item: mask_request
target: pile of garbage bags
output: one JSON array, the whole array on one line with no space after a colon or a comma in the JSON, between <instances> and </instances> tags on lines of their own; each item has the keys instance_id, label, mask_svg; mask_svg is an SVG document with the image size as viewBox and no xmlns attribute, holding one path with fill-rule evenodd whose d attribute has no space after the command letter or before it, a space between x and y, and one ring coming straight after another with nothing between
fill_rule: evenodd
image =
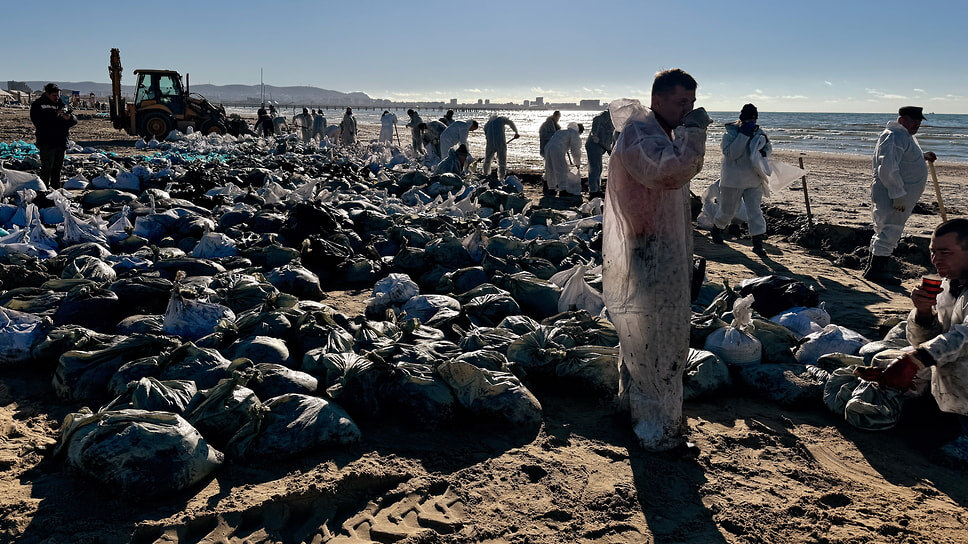
<instances>
[{"instance_id":1,"label":"pile of garbage bags","mask_svg":"<svg viewBox=\"0 0 968 544\"><path fill-rule=\"evenodd\" d=\"M128 493L173 492L198 483L224 463L245 463L347 446L359 440L368 425L397 424L431 428L473 422L498 425L502 432L537 433L543 408L534 392L545 386L612 401L618 390L618 340L601 298L601 204L594 201L575 210L537 209L519 192L519 184L470 176L434 175L395 147L373 144L346 149L285 137L273 139L193 134L144 145L152 154L118 159L96 151L69 156L65 187L51 192L29 173L5 170L0 217L0 367L49 370L54 392L62 401L84 407L64 420L57 452L72 469ZM870 384L844 383L834 393L830 353L857 356L868 341L831 323L815 292L790 278L768 277L745 283L738 291L706 283L694 308L690 358L685 377L687 399L739 386L789 407L818 404L832 394L844 399ZM349 316L326 304L326 291L336 286L373 288L361 314ZM862 391L856 395L869 405L888 401ZM852 422L877 418L845 416Z\"/></svg>"}]
</instances>

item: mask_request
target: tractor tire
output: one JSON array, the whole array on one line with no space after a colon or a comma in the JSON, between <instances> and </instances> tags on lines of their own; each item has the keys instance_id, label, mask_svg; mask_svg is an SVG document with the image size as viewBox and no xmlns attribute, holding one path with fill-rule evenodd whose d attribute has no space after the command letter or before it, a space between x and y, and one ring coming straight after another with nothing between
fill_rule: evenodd
<instances>
[{"instance_id":1,"label":"tractor tire","mask_svg":"<svg viewBox=\"0 0 968 544\"><path fill-rule=\"evenodd\" d=\"M160 141L164 140L170 132L174 128L174 124L169 116L163 113L157 112L150 112L143 116L140 123L140 135L146 138L153 137Z\"/></svg>"},{"instance_id":2,"label":"tractor tire","mask_svg":"<svg viewBox=\"0 0 968 544\"><path fill-rule=\"evenodd\" d=\"M208 119L200 123L198 130L205 135L214 134L223 135L227 133L226 127L223 124L216 120Z\"/></svg>"}]
</instances>

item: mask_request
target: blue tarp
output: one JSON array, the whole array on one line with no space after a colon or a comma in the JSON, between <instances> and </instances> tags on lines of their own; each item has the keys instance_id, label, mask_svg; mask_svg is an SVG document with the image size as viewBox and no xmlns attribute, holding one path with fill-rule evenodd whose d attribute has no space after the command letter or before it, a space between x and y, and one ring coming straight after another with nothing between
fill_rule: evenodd
<instances>
[{"instance_id":1,"label":"blue tarp","mask_svg":"<svg viewBox=\"0 0 968 544\"><path fill-rule=\"evenodd\" d=\"M22 160L29 155L38 155L39 151L35 145L21 140L13 143L6 143L0 142L0 160Z\"/></svg>"}]
</instances>

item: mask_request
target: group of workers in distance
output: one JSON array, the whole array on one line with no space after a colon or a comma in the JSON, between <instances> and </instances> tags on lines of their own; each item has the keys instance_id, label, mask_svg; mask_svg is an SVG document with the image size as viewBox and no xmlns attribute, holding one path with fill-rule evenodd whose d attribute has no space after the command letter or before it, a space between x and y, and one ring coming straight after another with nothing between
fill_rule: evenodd
<instances>
[{"instance_id":1,"label":"group of workers in distance","mask_svg":"<svg viewBox=\"0 0 968 544\"><path fill-rule=\"evenodd\" d=\"M291 121L291 128L295 130L304 142L308 142L314 138L321 142L327 139L333 144L348 145L354 144L358 140L359 132L351 107L346 107L342 120L337 124L328 124L322 110L303 108L302 113L294 115ZM287 131L290 127L285 118L277 115L274 106L270 105L269 110L263 107L258 110L256 123L254 127L256 134L267 138Z\"/></svg>"}]
</instances>

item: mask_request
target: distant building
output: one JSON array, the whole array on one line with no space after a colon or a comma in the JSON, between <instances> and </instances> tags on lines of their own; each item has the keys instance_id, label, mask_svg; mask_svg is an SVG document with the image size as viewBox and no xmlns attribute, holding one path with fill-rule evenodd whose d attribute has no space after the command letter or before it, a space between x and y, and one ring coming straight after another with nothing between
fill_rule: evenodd
<instances>
[{"instance_id":1,"label":"distant building","mask_svg":"<svg viewBox=\"0 0 968 544\"><path fill-rule=\"evenodd\" d=\"M482 105L483 104L483 100L482 99L478 99L477 103L478 105Z\"/></svg>"},{"instance_id":2,"label":"distant building","mask_svg":"<svg viewBox=\"0 0 968 544\"><path fill-rule=\"evenodd\" d=\"M452 106L456 106L458 103L458 99L456 98L451 98L450 101L450 105Z\"/></svg>"},{"instance_id":3,"label":"distant building","mask_svg":"<svg viewBox=\"0 0 968 544\"><path fill-rule=\"evenodd\" d=\"M490 100L489 99L485 99L484 102L485 105L489 105L490 104Z\"/></svg>"},{"instance_id":4,"label":"distant building","mask_svg":"<svg viewBox=\"0 0 968 544\"><path fill-rule=\"evenodd\" d=\"M593 100L590 99L586 100L579 100L579 108L584 109L598 109L602 107L599 99Z\"/></svg>"},{"instance_id":5,"label":"distant building","mask_svg":"<svg viewBox=\"0 0 968 544\"><path fill-rule=\"evenodd\" d=\"M528 107L530 107L530 101L528 100L524 100L523 102L523 106L527 108Z\"/></svg>"},{"instance_id":6,"label":"distant building","mask_svg":"<svg viewBox=\"0 0 968 544\"><path fill-rule=\"evenodd\" d=\"M544 101L543 97L536 97L534 103L535 106L542 106L544 105Z\"/></svg>"}]
</instances>

